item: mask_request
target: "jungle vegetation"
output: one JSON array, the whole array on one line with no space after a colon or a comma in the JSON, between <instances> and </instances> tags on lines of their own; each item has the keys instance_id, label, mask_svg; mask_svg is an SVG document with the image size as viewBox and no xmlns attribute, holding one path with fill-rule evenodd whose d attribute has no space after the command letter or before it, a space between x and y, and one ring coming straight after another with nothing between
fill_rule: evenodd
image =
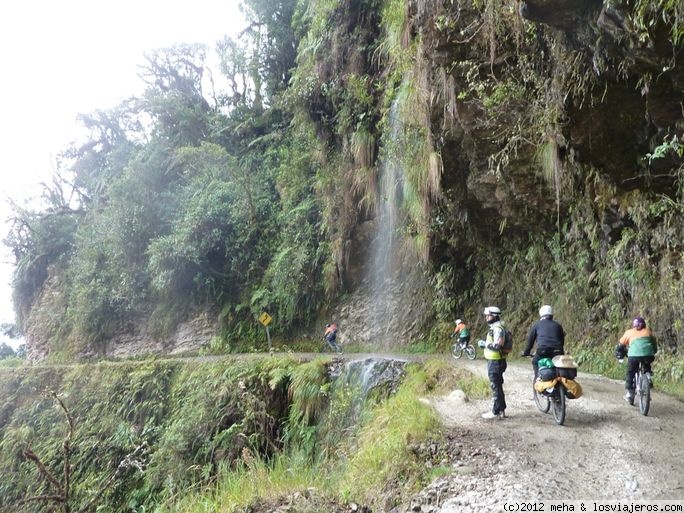
<instances>
[{"instance_id":1,"label":"jungle vegetation","mask_svg":"<svg viewBox=\"0 0 684 513\"><path fill-rule=\"evenodd\" d=\"M441 350L454 314L480 322L482 304L502 306L517 338L521 340L541 303L555 304L577 357L592 370L611 373L611 346L633 315L642 314L658 334L662 350L661 378L677 384L684 376L681 358L683 283L680 273L684 227L682 88L682 11L679 1L620 0L589 6L568 0L562 12L547 13L541 0L520 4L506 0L444 2L388 0L244 0L247 28L237 37L219 41L220 81L206 67L206 47L183 45L150 53L140 73L148 89L114 108L81 116L90 138L63 151L53 182L44 186L45 207L37 211L16 206L13 231L4 239L15 255L14 301L20 328L49 343L51 358L69 360L87 348L97 354L110 337L142 324L162 337L195 311L210 311L220 327L212 351L244 350L262 333L255 317L266 309L278 320L273 334L287 338L309 333L321 312L355 292L353 269L363 263L359 228L374 217L381 161L396 153L405 170L402 237L417 259L431 294L415 348ZM395 115L403 120L402 130L393 136L390 129Z\"/></svg>"},{"instance_id":2,"label":"jungle vegetation","mask_svg":"<svg viewBox=\"0 0 684 513\"><path fill-rule=\"evenodd\" d=\"M442 455L429 453L426 446L440 431L436 413L417 398L461 386L473 399L486 397L488 384L440 360L407 366L402 376L364 393L357 380L332 377L336 362L323 358L307 362L269 357L252 359L168 360L37 367L30 369L0 369L0 389L3 399L0 412L0 511L28 513L106 511L113 512L237 512L261 502L280 504L299 492L311 500L308 511L320 511L319 504L398 504L439 472Z\"/></svg>"}]
</instances>

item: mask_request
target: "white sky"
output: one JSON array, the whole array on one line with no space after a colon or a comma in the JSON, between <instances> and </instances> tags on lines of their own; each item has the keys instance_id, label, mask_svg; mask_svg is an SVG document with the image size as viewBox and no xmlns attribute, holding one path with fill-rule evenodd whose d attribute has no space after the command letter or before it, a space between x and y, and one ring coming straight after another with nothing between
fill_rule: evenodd
<instances>
[{"instance_id":1,"label":"white sky","mask_svg":"<svg viewBox=\"0 0 684 513\"><path fill-rule=\"evenodd\" d=\"M39 182L49 180L54 158L77 135L76 115L98 109L109 109L131 95L141 92L143 85L137 76L137 65L144 62L143 52L182 43L206 42L210 47L225 34L234 34L243 27L238 0L120 0L116 1L72 0L24 0L3 2L0 8L0 142L0 240L9 231L5 221L9 214L6 198L11 197L20 203L39 194ZM14 322L9 283L12 269L6 249L0 246L0 322Z\"/></svg>"}]
</instances>

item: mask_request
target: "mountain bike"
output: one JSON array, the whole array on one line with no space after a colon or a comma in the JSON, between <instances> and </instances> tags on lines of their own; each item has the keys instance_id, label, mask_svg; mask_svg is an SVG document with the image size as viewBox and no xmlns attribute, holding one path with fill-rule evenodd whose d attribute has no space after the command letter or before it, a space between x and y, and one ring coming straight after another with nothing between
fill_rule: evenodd
<instances>
[{"instance_id":1,"label":"mountain bike","mask_svg":"<svg viewBox=\"0 0 684 513\"><path fill-rule=\"evenodd\" d=\"M650 407L652 382L650 373L646 373L643 361L640 361L635 376L635 396L633 400L637 402L641 414L647 417ZM619 359L619 363L623 363L623 359ZM634 402L631 403L633 406Z\"/></svg>"},{"instance_id":2,"label":"mountain bike","mask_svg":"<svg viewBox=\"0 0 684 513\"><path fill-rule=\"evenodd\" d=\"M476 358L476 350L474 346L470 344L469 339L465 342L457 342L451 346L451 354L454 359L460 359L465 352L468 359L473 360Z\"/></svg>"},{"instance_id":3,"label":"mountain bike","mask_svg":"<svg viewBox=\"0 0 684 513\"><path fill-rule=\"evenodd\" d=\"M554 420L557 425L563 425L566 417L566 407L567 391L561 380L557 380L553 387L548 388L542 392L538 392L534 385L536 381L537 377L533 375L533 381L532 385L533 397L536 406L540 412L547 413L551 410ZM565 370L555 368L557 379Z\"/></svg>"}]
</instances>

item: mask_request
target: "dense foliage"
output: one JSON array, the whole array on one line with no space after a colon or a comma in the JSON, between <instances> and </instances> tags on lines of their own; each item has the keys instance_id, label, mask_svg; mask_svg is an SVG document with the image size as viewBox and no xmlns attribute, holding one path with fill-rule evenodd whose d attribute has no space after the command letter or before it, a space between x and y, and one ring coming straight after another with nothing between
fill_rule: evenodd
<instances>
[{"instance_id":1,"label":"dense foliage","mask_svg":"<svg viewBox=\"0 0 684 513\"><path fill-rule=\"evenodd\" d=\"M56 500L25 500L57 495L55 485L44 478L48 473L68 491L68 510L77 511L91 502L104 512L196 511L204 505L208 511L234 511L260 496L269 497L319 484L322 492L334 497L368 501L379 500L375 490L400 475L411 478L402 487L411 492L428 471L419 456L411 452L408 442L418 443L432 434L437 426L435 415L417 396L465 381L480 388L472 397L482 397L487 392L482 380L458 374L444 362L409 369L409 379L400 387L397 380L365 397L356 381L332 377L341 370L327 359L301 363L291 359L266 358L247 361L219 360L135 362L52 368L0 369L0 510L30 513L47 510L49 504L67 512ZM368 480L370 464L386 469ZM390 446L374 442L381 436ZM285 479L287 486L281 489L279 479Z\"/></svg>"},{"instance_id":2,"label":"dense foliage","mask_svg":"<svg viewBox=\"0 0 684 513\"><path fill-rule=\"evenodd\" d=\"M320 248L320 216L314 189L316 138L304 123L291 131L293 112L281 98L294 64L296 42L292 22L295 1L261 2L255 0L244 4L248 27L237 40L226 38L218 44L227 90L207 92L206 47L184 45L150 53L140 75L148 87L142 98L132 98L111 111L82 115L82 123L91 132L88 140L64 151L54 183L44 194L46 208L38 212L16 208L14 228L6 240L17 260L13 296L21 328L40 323L53 343L53 351L72 353L87 346L97 350L104 340L129 326L137 311L158 335L167 333L194 308L208 308L220 313L224 329L247 335L257 314L267 307L281 328L308 321L321 294L320 276L325 257ZM61 317L59 324L48 322L55 314Z\"/></svg>"},{"instance_id":3,"label":"dense foliage","mask_svg":"<svg viewBox=\"0 0 684 513\"><path fill-rule=\"evenodd\" d=\"M280 336L304 331L367 284L364 273L370 262L369 242L379 232L380 178L386 165L401 167L398 260L424 273L399 294L406 302L428 289L419 311L399 300L388 326L417 328L425 347L442 345L454 314L477 323L484 303L500 305L519 339L542 303L554 303L575 350L600 347L617 338L631 315L644 315L661 340L662 352L674 356L682 345L681 314L684 286L679 270L684 218L682 98L682 11L679 2L615 1L591 4L569 1L556 11L546 0L427 1L375 0L249 1L244 4L248 25L242 37L219 42L223 91L207 81L205 47L181 46L149 54L142 76L149 88L115 109L82 117L91 139L65 152L56 180L46 191L47 208L38 212L16 209L16 225L7 240L17 259L14 291L20 326L58 353L71 356L86 348L99 352L110 336L145 326L143 332L163 336L198 309L211 312L222 328L216 349L244 348L260 331L254 317L266 309L277 321L271 328ZM365 328L359 316L350 315L344 328L351 339ZM396 345L421 338L413 335L391 339Z\"/></svg>"}]
</instances>

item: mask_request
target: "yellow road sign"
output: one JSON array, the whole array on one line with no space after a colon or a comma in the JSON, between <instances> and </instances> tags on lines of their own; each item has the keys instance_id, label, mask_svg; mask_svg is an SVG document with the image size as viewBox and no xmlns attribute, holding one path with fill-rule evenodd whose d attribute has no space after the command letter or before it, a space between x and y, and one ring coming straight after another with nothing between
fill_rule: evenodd
<instances>
[{"instance_id":1,"label":"yellow road sign","mask_svg":"<svg viewBox=\"0 0 684 513\"><path fill-rule=\"evenodd\" d=\"M272 320L272 318L268 313L264 312L258 317L259 322L263 324L264 326L268 326Z\"/></svg>"}]
</instances>

